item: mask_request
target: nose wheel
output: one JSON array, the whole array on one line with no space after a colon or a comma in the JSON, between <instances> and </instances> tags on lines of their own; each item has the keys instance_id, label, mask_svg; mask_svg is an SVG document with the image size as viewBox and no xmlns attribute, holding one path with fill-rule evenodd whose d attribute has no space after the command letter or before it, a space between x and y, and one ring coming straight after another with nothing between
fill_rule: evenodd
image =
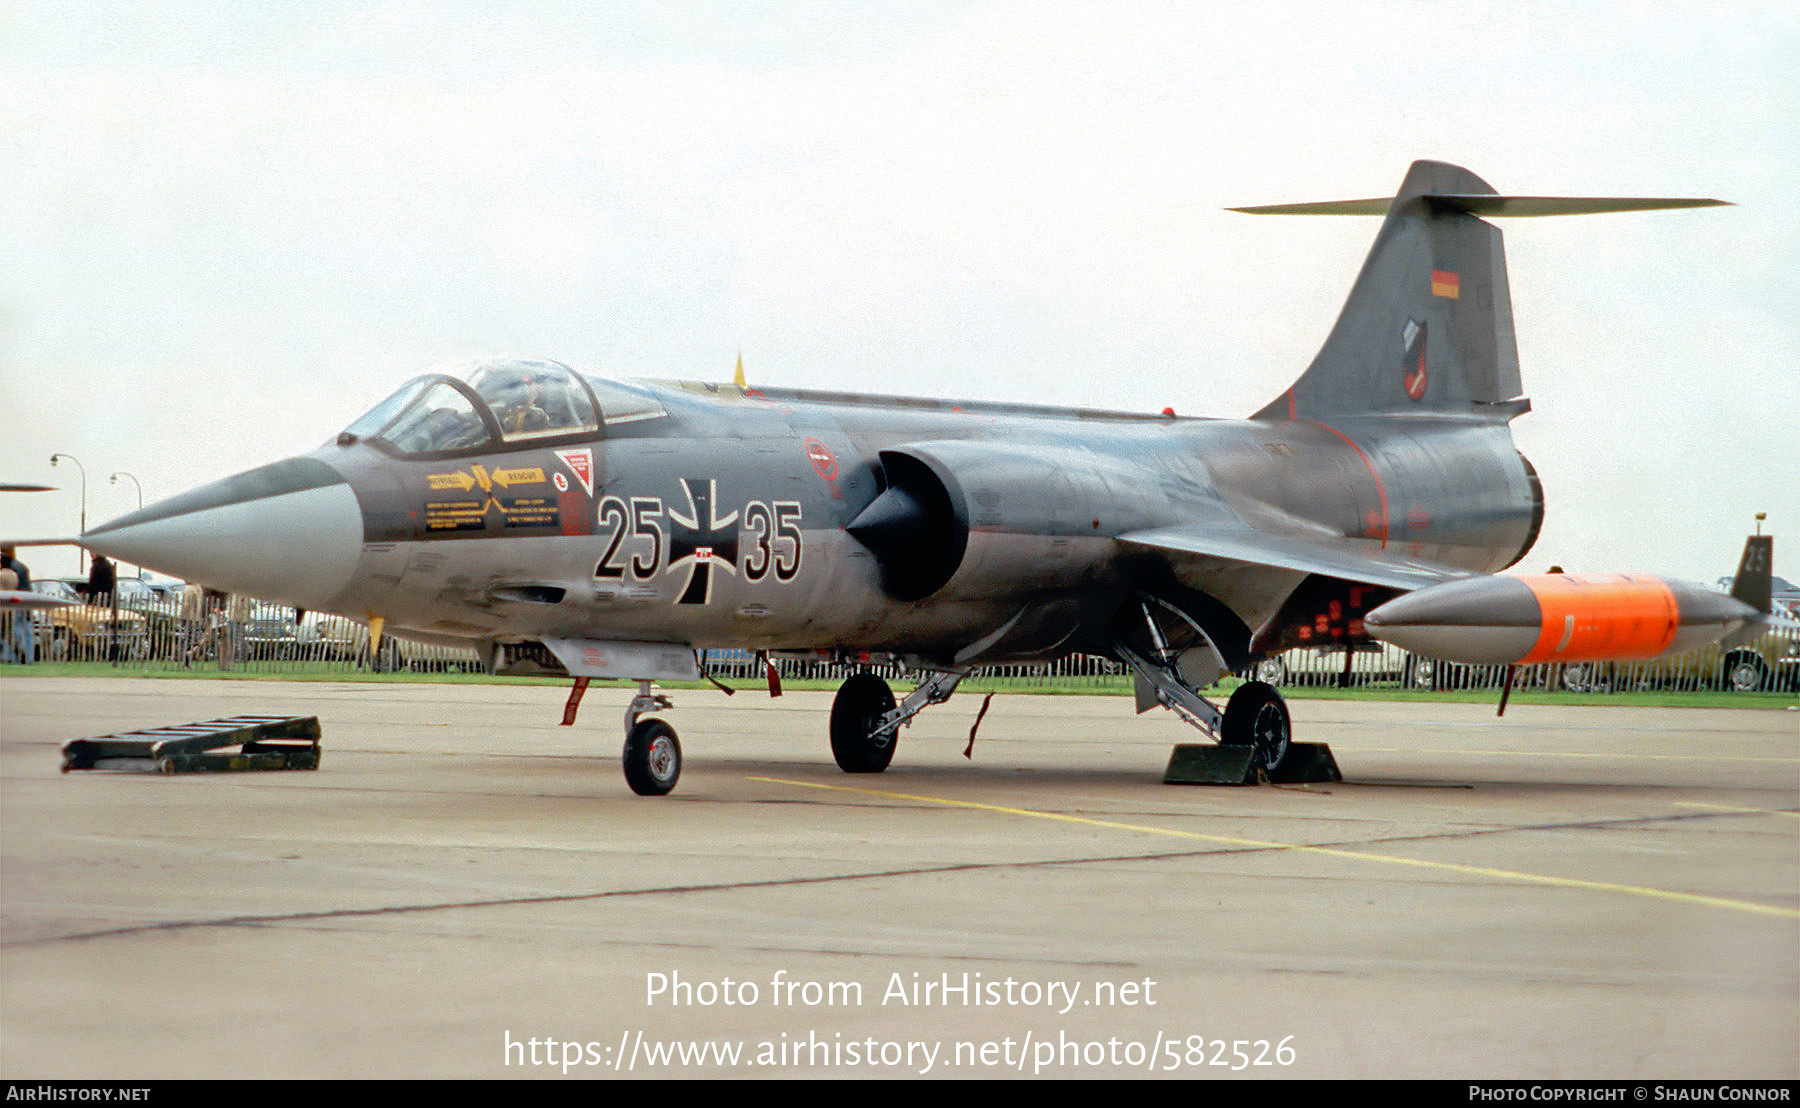
<instances>
[{"instance_id":1,"label":"nose wheel","mask_svg":"<svg viewBox=\"0 0 1800 1108\"><path fill-rule=\"evenodd\" d=\"M622 758L625 779L635 794L646 796L666 795L674 788L679 778L681 766L681 751L674 727L660 719L644 719L632 726L625 741Z\"/></svg>"},{"instance_id":2,"label":"nose wheel","mask_svg":"<svg viewBox=\"0 0 1800 1108\"><path fill-rule=\"evenodd\" d=\"M662 796L673 790L680 776L682 756L675 728L662 719L640 718L646 712L673 709L670 699L658 693L650 681L639 681L639 691L625 713L626 737L622 753L623 770L627 783L634 793L643 796Z\"/></svg>"}]
</instances>

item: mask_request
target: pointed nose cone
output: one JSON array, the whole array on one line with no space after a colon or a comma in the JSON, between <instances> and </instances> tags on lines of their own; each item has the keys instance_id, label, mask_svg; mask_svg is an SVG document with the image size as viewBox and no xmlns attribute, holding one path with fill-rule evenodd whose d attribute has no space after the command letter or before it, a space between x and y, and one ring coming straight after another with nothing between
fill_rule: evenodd
<instances>
[{"instance_id":1,"label":"pointed nose cone","mask_svg":"<svg viewBox=\"0 0 1800 1108\"><path fill-rule=\"evenodd\" d=\"M94 552L219 589L309 608L327 608L352 580L362 547L363 522L358 500L340 472L314 457L297 457L246 472L144 508L85 533L81 542Z\"/></svg>"},{"instance_id":2,"label":"pointed nose cone","mask_svg":"<svg viewBox=\"0 0 1800 1108\"><path fill-rule=\"evenodd\" d=\"M845 527L846 531L861 542L883 560L911 553L913 547L921 542L929 528L929 518L924 509L908 491L900 487L891 487L885 490Z\"/></svg>"}]
</instances>

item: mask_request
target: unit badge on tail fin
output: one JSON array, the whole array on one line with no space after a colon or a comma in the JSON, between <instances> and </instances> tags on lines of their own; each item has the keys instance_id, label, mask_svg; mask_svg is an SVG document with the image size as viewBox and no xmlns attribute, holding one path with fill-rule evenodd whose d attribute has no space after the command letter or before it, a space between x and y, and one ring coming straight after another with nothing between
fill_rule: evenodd
<instances>
[{"instance_id":1,"label":"unit badge on tail fin","mask_svg":"<svg viewBox=\"0 0 1800 1108\"><path fill-rule=\"evenodd\" d=\"M1407 396L1414 401L1422 401L1428 386L1426 359L1427 325L1424 321L1409 319L1402 329L1403 348L1402 367L1404 388Z\"/></svg>"}]
</instances>

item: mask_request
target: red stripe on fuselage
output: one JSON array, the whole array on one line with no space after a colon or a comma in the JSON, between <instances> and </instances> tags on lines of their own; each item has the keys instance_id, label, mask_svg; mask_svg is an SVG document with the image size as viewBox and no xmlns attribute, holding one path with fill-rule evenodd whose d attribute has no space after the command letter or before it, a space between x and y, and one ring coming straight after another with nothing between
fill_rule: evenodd
<instances>
[{"instance_id":1,"label":"red stripe on fuselage","mask_svg":"<svg viewBox=\"0 0 1800 1108\"><path fill-rule=\"evenodd\" d=\"M1337 429L1319 421L1310 419L1300 421L1309 423L1328 431L1341 439L1352 448L1368 469L1377 489L1381 508L1381 549L1385 549L1388 540L1389 518L1387 499L1384 486L1370 458L1354 441Z\"/></svg>"}]
</instances>

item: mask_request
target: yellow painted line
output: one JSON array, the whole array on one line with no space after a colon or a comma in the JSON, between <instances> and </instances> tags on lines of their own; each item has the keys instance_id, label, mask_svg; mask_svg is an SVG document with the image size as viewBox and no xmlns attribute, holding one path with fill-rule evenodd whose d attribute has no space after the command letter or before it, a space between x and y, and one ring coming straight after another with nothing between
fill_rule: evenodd
<instances>
[{"instance_id":1,"label":"yellow painted line","mask_svg":"<svg viewBox=\"0 0 1800 1108\"><path fill-rule=\"evenodd\" d=\"M1355 850L1250 839L1118 822L1014 807L772 777L752 776L750 780L818 790L841 792L969 809L1238 847L1284 850L1330 857L1572 889L1615 893L1800 920L1800 910L1730 899L1635 886L1377 854Z\"/></svg>"},{"instance_id":2,"label":"yellow painted line","mask_svg":"<svg viewBox=\"0 0 1800 1108\"><path fill-rule=\"evenodd\" d=\"M1800 812L1775 809L1749 808L1697 802L1677 802L1677 806L1682 807L1748 814L1778 815L1800 820Z\"/></svg>"}]
</instances>

